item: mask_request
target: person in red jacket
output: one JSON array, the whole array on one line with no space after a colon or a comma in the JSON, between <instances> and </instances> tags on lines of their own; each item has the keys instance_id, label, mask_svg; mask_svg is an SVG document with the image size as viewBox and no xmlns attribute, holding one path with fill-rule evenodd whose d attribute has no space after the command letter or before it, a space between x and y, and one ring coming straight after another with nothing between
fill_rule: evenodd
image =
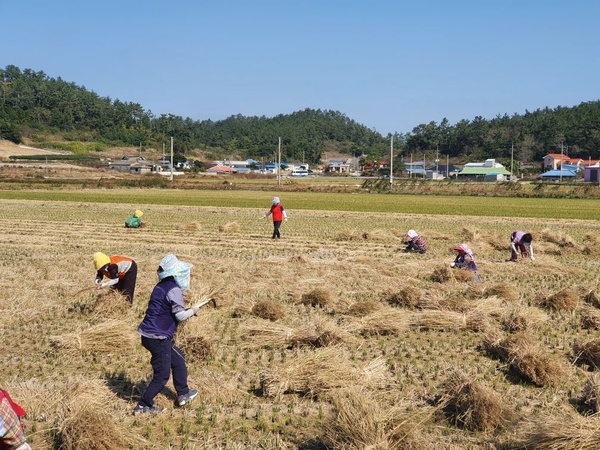
<instances>
[{"instance_id":1,"label":"person in red jacket","mask_svg":"<svg viewBox=\"0 0 600 450\"><path fill-rule=\"evenodd\" d=\"M93 256L94 264L97 271L95 279L96 288L99 289L109 286L113 287L123 295L129 303L133 303L137 274L137 264L133 259L127 256L109 256L100 252L96 252ZM104 282L101 281L105 277L109 279Z\"/></svg>"},{"instance_id":2,"label":"person in red jacket","mask_svg":"<svg viewBox=\"0 0 600 450\"><path fill-rule=\"evenodd\" d=\"M274 197L272 201L272 205L269 211L264 214L263 218L269 217L267 216L272 215L272 217L274 228L272 236L273 239L280 238L280 227L283 220L287 221L287 214L284 208L281 204L279 197Z\"/></svg>"},{"instance_id":3,"label":"person in red jacket","mask_svg":"<svg viewBox=\"0 0 600 450\"><path fill-rule=\"evenodd\" d=\"M26 416L25 410L18 404L14 402L7 391L0 389L0 449L23 450L31 450L30 444L28 444L24 435L24 428L21 419Z\"/></svg>"}]
</instances>

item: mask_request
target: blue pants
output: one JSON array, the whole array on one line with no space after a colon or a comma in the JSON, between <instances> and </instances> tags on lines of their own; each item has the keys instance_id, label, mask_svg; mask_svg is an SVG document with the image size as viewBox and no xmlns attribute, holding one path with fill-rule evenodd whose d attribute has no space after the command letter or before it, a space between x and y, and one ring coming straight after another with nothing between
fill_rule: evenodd
<instances>
[{"instance_id":1,"label":"blue pants","mask_svg":"<svg viewBox=\"0 0 600 450\"><path fill-rule=\"evenodd\" d=\"M154 406L154 399L158 393L166 386L172 371L173 379L173 383L178 396L186 394L190 391L187 382L187 369L184 357L180 349L175 346L171 339L153 339L142 336L141 340L142 346L148 350L151 354L151 363L153 370L153 378L139 401L139 405L151 407Z\"/></svg>"}]
</instances>

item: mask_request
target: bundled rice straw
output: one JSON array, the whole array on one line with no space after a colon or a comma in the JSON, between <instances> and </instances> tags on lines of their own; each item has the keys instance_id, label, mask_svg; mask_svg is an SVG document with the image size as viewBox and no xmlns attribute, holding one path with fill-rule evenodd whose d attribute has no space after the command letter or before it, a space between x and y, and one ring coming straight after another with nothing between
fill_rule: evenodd
<instances>
[{"instance_id":1,"label":"bundled rice straw","mask_svg":"<svg viewBox=\"0 0 600 450\"><path fill-rule=\"evenodd\" d=\"M410 316L409 323L410 327L420 330L456 330L465 329L467 325L467 319L465 314L448 311L428 310L420 312L414 313Z\"/></svg>"},{"instance_id":2,"label":"bundled rice straw","mask_svg":"<svg viewBox=\"0 0 600 450\"><path fill-rule=\"evenodd\" d=\"M385 295L387 303L393 306L411 308L416 308L423 294L421 290L414 286L407 286L398 292Z\"/></svg>"},{"instance_id":3,"label":"bundled rice straw","mask_svg":"<svg viewBox=\"0 0 600 450\"><path fill-rule=\"evenodd\" d=\"M110 354L116 351L121 351L125 349L132 348L137 342L137 336L129 323L122 321L113 319L75 332L59 336L54 336L50 337L51 344L63 352L78 353L93 353L97 352Z\"/></svg>"},{"instance_id":4,"label":"bundled rice straw","mask_svg":"<svg viewBox=\"0 0 600 450\"><path fill-rule=\"evenodd\" d=\"M590 408L592 413L596 414L600 412L600 374L594 373L589 375L587 380L583 388L582 395L582 403L586 405Z\"/></svg>"},{"instance_id":5,"label":"bundled rice straw","mask_svg":"<svg viewBox=\"0 0 600 450\"><path fill-rule=\"evenodd\" d=\"M512 418L513 414L504 403L500 394L459 370L450 374L450 375L442 387L442 392L439 402L450 422L459 427L472 431L486 431L493 430L505 424Z\"/></svg>"},{"instance_id":6,"label":"bundled rice straw","mask_svg":"<svg viewBox=\"0 0 600 450\"><path fill-rule=\"evenodd\" d=\"M422 439L422 435L419 431L420 425L414 416L400 413L397 409L387 410L383 407L363 389L357 386L351 386L337 391L333 396L332 401L333 409L331 415L324 425L324 440L328 448L355 450L374 449L396 449L417 450L430 448Z\"/></svg>"},{"instance_id":7,"label":"bundled rice straw","mask_svg":"<svg viewBox=\"0 0 600 450\"><path fill-rule=\"evenodd\" d=\"M540 309L533 307L521 307L519 308L514 308L507 311L502 319L502 323L505 330L512 333L522 332L530 330L547 321L549 316Z\"/></svg>"},{"instance_id":8,"label":"bundled rice straw","mask_svg":"<svg viewBox=\"0 0 600 450\"><path fill-rule=\"evenodd\" d=\"M356 302L349 306L345 313L349 315L360 317L366 316L379 310L382 308L382 304L378 301L371 299L362 301Z\"/></svg>"},{"instance_id":9,"label":"bundled rice straw","mask_svg":"<svg viewBox=\"0 0 600 450\"><path fill-rule=\"evenodd\" d=\"M357 327L360 333L364 335L396 335L408 329L409 325L409 315L403 311L391 308L384 308L386 309L381 309L360 319Z\"/></svg>"},{"instance_id":10,"label":"bundled rice straw","mask_svg":"<svg viewBox=\"0 0 600 450\"><path fill-rule=\"evenodd\" d=\"M301 296L300 303L305 305L309 305L315 307L324 307L330 305L332 302L332 298L331 294L323 289L317 288L306 293Z\"/></svg>"},{"instance_id":11,"label":"bundled rice straw","mask_svg":"<svg viewBox=\"0 0 600 450\"><path fill-rule=\"evenodd\" d=\"M274 321L281 319L285 316L285 310L282 304L275 300L267 299L265 300L260 300L254 304L251 310L251 313L256 316L267 320Z\"/></svg>"},{"instance_id":12,"label":"bundled rice straw","mask_svg":"<svg viewBox=\"0 0 600 450\"><path fill-rule=\"evenodd\" d=\"M316 397L328 396L331 390L352 384L370 385L375 381L380 384L380 377L375 377L364 370L354 367L340 347L334 346L301 354L296 358L288 360L283 366L270 371L261 372L259 376L262 394L267 397L277 397L286 393L295 393L307 396Z\"/></svg>"},{"instance_id":13,"label":"bundled rice straw","mask_svg":"<svg viewBox=\"0 0 600 450\"><path fill-rule=\"evenodd\" d=\"M235 222L230 222L224 225L220 225L218 228L219 232L228 233L235 233L239 232L241 227L238 223L234 221Z\"/></svg>"},{"instance_id":14,"label":"bundled rice straw","mask_svg":"<svg viewBox=\"0 0 600 450\"><path fill-rule=\"evenodd\" d=\"M556 386L565 376L567 371L563 364L539 348L534 342L533 337L520 333L501 338L494 336L487 336L484 340L484 347L489 354L494 355L498 357L509 364L512 371L526 381L530 382L537 386Z\"/></svg>"},{"instance_id":15,"label":"bundled rice straw","mask_svg":"<svg viewBox=\"0 0 600 450\"><path fill-rule=\"evenodd\" d=\"M565 288L554 294L547 296L540 294L536 299L536 303L541 306L553 309L559 311L573 311L579 306L579 298L577 294L573 289Z\"/></svg>"},{"instance_id":16,"label":"bundled rice straw","mask_svg":"<svg viewBox=\"0 0 600 450\"><path fill-rule=\"evenodd\" d=\"M519 441L507 447L514 449L543 450L595 450L600 448L600 430L598 426L597 418L584 418L578 415L570 414L568 416L562 417L554 417L550 415L527 421L522 423L517 433L520 437Z\"/></svg>"},{"instance_id":17,"label":"bundled rice straw","mask_svg":"<svg viewBox=\"0 0 600 450\"><path fill-rule=\"evenodd\" d=\"M597 330L600 329L600 311L593 307L584 307L581 312L580 321L583 329L593 329Z\"/></svg>"},{"instance_id":18,"label":"bundled rice straw","mask_svg":"<svg viewBox=\"0 0 600 450\"><path fill-rule=\"evenodd\" d=\"M587 364L597 370L600 366L600 339L595 339L590 341L584 342L575 342L573 345L573 352L575 356L575 364Z\"/></svg>"}]
</instances>

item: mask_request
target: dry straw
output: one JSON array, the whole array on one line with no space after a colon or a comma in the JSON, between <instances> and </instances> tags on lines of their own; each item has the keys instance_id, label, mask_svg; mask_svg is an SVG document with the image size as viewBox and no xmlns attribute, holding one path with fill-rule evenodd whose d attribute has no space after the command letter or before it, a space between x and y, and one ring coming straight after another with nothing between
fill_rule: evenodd
<instances>
[{"instance_id":1,"label":"dry straw","mask_svg":"<svg viewBox=\"0 0 600 450\"><path fill-rule=\"evenodd\" d=\"M386 368L383 363L372 364L363 369L357 367L352 364L343 350L338 346L334 346L303 353L299 353L297 357L288 359L282 366L269 371L261 372L259 376L262 394L267 397L278 397L287 393L293 393L313 397L328 397L332 390L352 384L368 385L381 384L385 376Z\"/></svg>"},{"instance_id":2,"label":"dry straw","mask_svg":"<svg viewBox=\"0 0 600 450\"><path fill-rule=\"evenodd\" d=\"M281 302L274 300L268 299L258 301L251 307L251 314L260 318L272 321L276 321L281 319L285 317L285 309Z\"/></svg>"},{"instance_id":3,"label":"dry straw","mask_svg":"<svg viewBox=\"0 0 600 450\"><path fill-rule=\"evenodd\" d=\"M372 299L366 299L368 300L359 301L351 304L344 313L352 316L363 317L373 313L381 309L383 306L379 301Z\"/></svg>"},{"instance_id":4,"label":"dry straw","mask_svg":"<svg viewBox=\"0 0 600 450\"><path fill-rule=\"evenodd\" d=\"M500 394L481 382L473 379L473 377L459 370L457 370L450 374L442 387L439 404L451 423L459 427L472 431L491 431L507 423L513 418L514 414L504 402Z\"/></svg>"},{"instance_id":5,"label":"dry straw","mask_svg":"<svg viewBox=\"0 0 600 450\"><path fill-rule=\"evenodd\" d=\"M410 324L410 317L407 312L389 307L379 310L360 319L354 326L362 335L397 335L407 330Z\"/></svg>"},{"instance_id":6,"label":"dry straw","mask_svg":"<svg viewBox=\"0 0 600 450\"><path fill-rule=\"evenodd\" d=\"M590 366L595 369L600 368L600 339L595 339L590 341L584 342L575 342L573 345L573 350L575 362L577 364L585 364Z\"/></svg>"},{"instance_id":7,"label":"dry straw","mask_svg":"<svg viewBox=\"0 0 600 450\"><path fill-rule=\"evenodd\" d=\"M561 417L556 417L549 415L522 422L517 432L519 437L518 441L507 445L506 448L511 449L546 450L597 450L600 446L600 430L597 417L586 418L573 414Z\"/></svg>"},{"instance_id":8,"label":"dry straw","mask_svg":"<svg viewBox=\"0 0 600 450\"><path fill-rule=\"evenodd\" d=\"M591 412L594 414L600 413L600 374L594 373L589 375L587 380L583 388L582 393L581 400L583 404L590 408Z\"/></svg>"},{"instance_id":9,"label":"dry straw","mask_svg":"<svg viewBox=\"0 0 600 450\"><path fill-rule=\"evenodd\" d=\"M547 295L541 293L536 296L535 302L540 306L552 309L558 311L568 311L570 312L576 310L579 305L579 297L573 289L565 288L553 294Z\"/></svg>"},{"instance_id":10,"label":"dry straw","mask_svg":"<svg viewBox=\"0 0 600 450\"><path fill-rule=\"evenodd\" d=\"M231 222L224 224L226 225L219 225L218 230L222 233L237 233L240 231L241 227L240 227L239 223L235 222Z\"/></svg>"},{"instance_id":11,"label":"dry straw","mask_svg":"<svg viewBox=\"0 0 600 450\"><path fill-rule=\"evenodd\" d=\"M301 304L307 305L315 307L320 307L322 308L332 304L333 300L332 295L327 291L323 289L319 288L315 288L309 292L302 294L300 301Z\"/></svg>"},{"instance_id":12,"label":"dry straw","mask_svg":"<svg viewBox=\"0 0 600 450\"><path fill-rule=\"evenodd\" d=\"M421 424L416 415L404 414L397 409L387 409L378 402L363 388L356 386L349 386L335 392L332 399L332 411L330 416L324 424L324 440L327 448L352 450L379 449L402 450L418 450L430 448L424 441L420 430Z\"/></svg>"},{"instance_id":13,"label":"dry straw","mask_svg":"<svg viewBox=\"0 0 600 450\"><path fill-rule=\"evenodd\" d=\"M411 308L416 308L421 300L423 294L422 290L414 286L408 286L395 293L384 294L385 300L388 303L392 306Z\"/></svg>"},{"instance_id":14,"label":"dry straw","mask_svg":"<svg viewBox=\"0 0 600 450\"><path fill-rule=\"evenodd\" d=\"M537 346L535 340L532 336L521 333L506 336L502 336L494 333L491 333L485 336L483 344L484 349L491 355L496 357L509 364L510 369L518 376L524 380L538 386L556 386L563 380L567 373L567 371L563 364Z\"/></svg>"},{"instance_id":15,"label":"dry straw","mask_svg":"<svg viewBox=\"0 0 600 450\"><path fill-rule=\"evenodd\" d=\"M58 349L63 353L75 354L80 353L99 353L110 354L132 348L136 343L138 337L130 323L124 321L111 319L104 322L81 329L75 332L57 336L50 336L51 345Z\"/></svg>"},{"instance_id":16,"label":"dry straw","mask_svg":"<svg viewBox=\"0 0 600 450\"><path fill-rule=\"evenodd\" d=\"M590 306L582 308L580 316L580 322L583 329L591 329L596 330L600 329L600 311L594 307L588 307Z\"/></svg>"}]
</instances>

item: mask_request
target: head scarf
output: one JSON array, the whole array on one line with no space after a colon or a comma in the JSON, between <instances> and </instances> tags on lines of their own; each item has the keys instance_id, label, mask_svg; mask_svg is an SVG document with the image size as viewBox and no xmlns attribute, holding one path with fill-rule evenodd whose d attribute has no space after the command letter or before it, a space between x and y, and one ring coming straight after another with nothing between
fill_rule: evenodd
<instances>
[{"instance_id":1,"label":"head scarf","mask_svg":"<svg viewBox=\"0 0 600 450\"><path fill-rule=\"evenodd\" d=\"M463 243L456 245L454 248L454 250L466 254L472 258L474 258L474 254L468 245L464 243Z\"/></svg>"},{"instance_id":2,"label":"head scarf","mask_svg":"<svg viewBox=\"0 0 600 450\"><path fill-rule=\"evenodd\" d=\"M192 264L179 260L174 254L166 254L159 264L162 271L158 273L158 279L162 280L168 277L172 276L179 287L184 291L189 288L190 280L190 271L193 266Z\"/></svg>"},{"instance_id":3,"label":"head scarf","mask_svg":"<svg viewBox=\"0 0 600 450\"><path fill-rule=\"evenodd\" d=\"M406 236L411 239L418 237L418 233L414 230L413 231L412 229L407 232Z\"/></svg>"}]
</instances>

